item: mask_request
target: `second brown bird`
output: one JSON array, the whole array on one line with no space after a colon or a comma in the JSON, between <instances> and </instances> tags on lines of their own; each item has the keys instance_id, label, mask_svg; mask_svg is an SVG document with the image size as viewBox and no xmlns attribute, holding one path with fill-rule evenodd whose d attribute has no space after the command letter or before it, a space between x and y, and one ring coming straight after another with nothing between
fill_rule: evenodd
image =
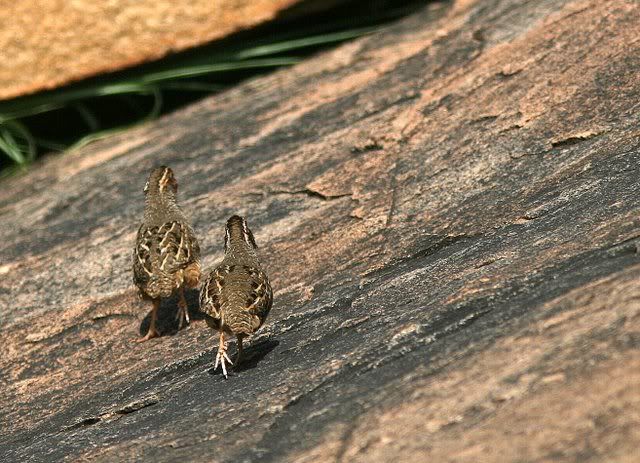
<instances>
[{"instance_id":1,"label":"second brown bird","mask_svg":"<svg viewBox=\"0 0 640 463\"><path fill-rule=\"evenodd\" d=\"M222 262L210 272L203 285L200 295L200 308L205 313L207 324L219 332L219 345L214 368L221 364L224 375L227 377L226 361L233 365L227 354L227 336L236 335L238 342L238 355L236 359L236 365L241 361L243 349L243 339L255 333L263 324L271 308L273 299L272 290L267 275L262 269L258 259L256 242L244 218L235 215L227 220L225 231L225 256Z\"/></svg>"},{"instance_id":2,"label":"second brown bird","mask_svg":"<svg viewBox=\"0 0 640 463\"><path fill-rule=\"evenodd\" d=\"M160 166L152 171L145 186L145 206L143 222L138 231L133 256L133 279L140 292L141 298L153 301L150 325L147 334L138 340L139 343L160 335L156 327L157 313L161 299L170 297L177 289L179 293L178 314L180 327L189 321L187 305L184 294L184 283L189 287L197 287L200 276L200 251L198 241L186 218L177 204L177 193L178 185L172 170L165 166Z\"/></svg>"}]
</instances>

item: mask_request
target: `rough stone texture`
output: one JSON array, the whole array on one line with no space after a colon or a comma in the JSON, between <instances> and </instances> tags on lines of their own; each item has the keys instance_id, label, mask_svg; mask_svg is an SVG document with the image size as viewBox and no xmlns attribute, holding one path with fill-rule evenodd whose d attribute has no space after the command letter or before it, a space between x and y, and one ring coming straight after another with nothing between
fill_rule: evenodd
<instances>
[{"instance_id":1,"label":"rough stone texture","mask_svg":"<svg viewBox=\"0 0 640 463\"><path fill-rule=\"evenodd\" d=\"M26 176L5 181L0 195L2 323L0 461L386 462L391 461L490 462L636 462L640 445L640 211L640 144L638 118L640 107L640 4L630 1L467 1L432 6L374 36L353 42L296 67L248 83L148 126L40 164ZM248 363L227 380L211 372L216 339L203 322L170 336L175 302L163 305L167 336L140 346L130 342L147 325L149 308L136 299L131 283L130 251L142 208L142 188L149 168L162 162L173 166L180 183L182 203L200 237L206 267L221 256L224 220L234 212L248 215L276 290L274 308L267 324L251 344Z\"/></svg>"},{"instance_id":2,"label":"rough stone texture","mask_svg":"<svg viewBox=\"0 0 640 463\"><path fill-rule=\"evenodd\" d=\"M4 3L0 11L0 99L6 99L41 90L51 89L67 83L108 71L114 71L162 57L168 53L188 49L268 21L284 11L301 3L301 0L114 0L106 2L93 0L21 0ZM305 0L305 8L327 7L336 4L336 0ZM296 10L299 14L305 12L298 6Z\"/></svg>"}]
</instances>

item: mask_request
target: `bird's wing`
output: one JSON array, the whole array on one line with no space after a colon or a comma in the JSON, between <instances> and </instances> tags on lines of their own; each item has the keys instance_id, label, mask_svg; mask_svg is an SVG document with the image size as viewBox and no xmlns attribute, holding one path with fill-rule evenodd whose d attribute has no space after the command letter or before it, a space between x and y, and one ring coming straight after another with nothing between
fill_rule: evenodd
<instances>
[{"instance_id":1,"label":"bird's wing","mask_svg":"<svg viewBox=\"0 0 640 463\"><path fill-rule=\"evenodd\" d=\"M188 257L188 263L199 261L200 257L200 250L199 243L192 228L188 225L184 226L186 239L185 242L186 249L185 253Z\"/></svg>"},{"instance_id":2,"label":"bird's wing","mask_svg":"<svg viewBox=\"0 0 640 463\"><path fill-rule=\"evenodd\" d=\"M222 296L222 291L225 281L225 277L229 274L232 269L232 266L226 265L220 265L212 270L209 274L202 288L200 295L200 305L201 311L216 320L219 320L221 316Z\"/></svg>"},{"instance_id":3,"label":"bird's wing","mask_svg":"<svg viewBox=\"0 0 640 463\"><path fill-rule=\"evenodd\" d=\"M165 273L172 274L186 267L191 263L197 260L199 256L199 247L196 239L191 230L187 225L177 221L170 221L157 228L156 237L158 250L157 261L154 266L160 271Z\"/></svg>"},{"instance_id":4,"label":"bird's wing","mask_svg":"<svg viewBox=\"0 0 640 463\"><path fill-rule=\"evenodd\" d=\"M138 286L143 285L155 275L163 274L171 275L178 271L199 260L200 249L192 230L187 225L177 221L171 221L158 226L149 227L143 224L138 231L133 257L134 281Z\"/></svg>"},{"instance_id":5,"label":"bird's wing","mask_svg":"<svg viewBox=\"0 0 640 463\"><path fill-rule=\"evenodd\" d=\"M139 229L137 234L136 243L133 254L133 274L134 282L137 286L141 287L147 284L150 280L153 274L153 270L152 255L157 247L154 243L156 234L153 229L142 224Z\"/></svg>"},{"instance_id":6,"label":"bird's wing","mask_svg":"<svg viewBox=\"0 0 640 463\"><path fill-rule=\"evenodd\" d=\"M250 275L251 289L246 305L246 311L259 318L259 325L255 329L259 328L265 320L272 306L273 298L273 292L268 278L265 272L257 268L246 266L245 268Z\"/></svg>"},{"instance_id":7,"label":"bird's wing","mask_svg":"<svg viewBox=\"0 0 640 463\"><path fill-rule=\"evenodd\" d=\"M172 274L184 268L196 259L194 250L197 246L197 242L188 226L178 221L164 223L158 230L158 248L160 252L159 261L159 265L160 271Z\"/></svg>"}]
</instances>

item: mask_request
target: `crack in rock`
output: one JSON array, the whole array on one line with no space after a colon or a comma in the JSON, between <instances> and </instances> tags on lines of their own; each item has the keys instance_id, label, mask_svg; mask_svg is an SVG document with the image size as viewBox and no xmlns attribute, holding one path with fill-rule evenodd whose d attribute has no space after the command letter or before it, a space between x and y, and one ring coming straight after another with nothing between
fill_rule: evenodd
<instances>
[{"instance_id":1,"label":"crack in rock","mask_svg":"<svg viewBox=\"0 0 640 463\"><path fill-rule=\"evenodd\" d=\"M267 192L267 194L278 195L304 195L313 198L319 199L324 201L328 201L338 199L345 197L352 197L352 193L339 194L335 195L324 194L316 190L307 187L299 190L271 190Z\"/></svg>"},{"instance_id":2,"label":"crack in rock","mask_svg":"<svg viewBox=\"0 0 640 463\"><path fill-rule=\"evenodd\" d=\"M103 421L107 421L115 417L130 414L159 403L159 398L155 396L152 396L131 402L113 411L106 412L102 413L97 416L84 418L77 422L67 427L63 428L63 431L71 431L76 429L93 425Z\"/></svg>"},{"instance_id":3,"label":"crack in rock","mask_svg":"<svg viewBox=\"0 0 640 463\"><path fill-rule=\"evenodd\" d=\"M565 137L560 138L555 140L552 140L551 144L552 148L566 148L591 139L596 137L600 135L600 132L588 131L587 132L575 134Z\"/></svg>"}]
</instances>

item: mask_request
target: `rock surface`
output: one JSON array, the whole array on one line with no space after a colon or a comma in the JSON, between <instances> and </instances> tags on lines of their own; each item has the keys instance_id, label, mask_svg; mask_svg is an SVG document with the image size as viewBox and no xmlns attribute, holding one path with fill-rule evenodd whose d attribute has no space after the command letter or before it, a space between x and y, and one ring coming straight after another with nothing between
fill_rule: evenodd
<instances>
[{"instance_id":1,"label":"rock surface","mask_svg":"<svg viewBox=\"0 0 640 463\"><path fill-rule=\"evenodd\" d=\"M114 71L160 58L172 52L185 50L263 23L294 7L299 14L307 8L326 8L340 0L306 0L177 0L112 0L106 3L87 0L38 2L33 0L7 2L0 10L0 52L0 100L49 89L102 73Z\"/></svg>"},{"instance_id":2,"label":"rock surface","mask_svg":"<svg viewBox=\"0 0 640 463\"><path fill-rule=\"evenodd\" d=\"M640 144L638 118L640 95L640 4L630 1L464 1L433 5L373 36L358 40L297 66L247 83L154 123L71 154L43 161L26 176L5 181L0 196L0 258L3 353L1 359L0 461L386 462L391 461L481 462L635 462L640 444ZM205 267L221 257L224 220L234 212L248 216L275 288L275 304L266 326L250 343L247 362L227 380L211 370L216 337L201 321L175 334L172 322L176 301L163 304L165 337L140 345L130 342L147 326L149 306L136 299L131 282L130 251L143 206L142 190L148 170L162 162L174 167L183 205L201 239ZM191 311L197 319L197 301L191 294Z\"/></svg>"}]
</instances>

